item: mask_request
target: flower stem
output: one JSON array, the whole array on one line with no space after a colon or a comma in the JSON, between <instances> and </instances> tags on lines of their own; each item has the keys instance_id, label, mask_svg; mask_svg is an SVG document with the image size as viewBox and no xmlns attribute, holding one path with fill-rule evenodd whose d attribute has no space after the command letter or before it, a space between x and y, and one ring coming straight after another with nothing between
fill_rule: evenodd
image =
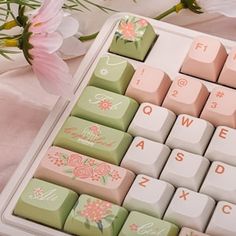
<instances>
[{"instance_id":1,"label":"flower stem","mask_svg":"<svg viewBox=\"0 0 236 236\"><path fill-rule=\"evenodd\" d=\"M0 30L8 30L13 28L17 26L18 26L18 22L16 20L12 20L8 22L7 22L0 26Z\"/></svg>"},{"instance_id":2,"label":"flower stem","mask_svg":"<svg viewBox=\"0 0 236 236\"><path fill-rule=\"evenodd\" d=\"M81 36L80 35L79 39L82 43L83 42L89 41L93 39L95 39L99 32L97 32L89 35Z\"/></svg>"},{"instance_id":3,"label":"flower stem","mask_svg":"<svg viewBox=\"0 0 236 236\"><path fill-rule=\"evenodd\" d=\"M175 12L176 13L177 13L183 9L185 8L184 4L180 2L180 3L172 7L163 13L153 19L160 20L169 15Z\"/></svg>"}]
</instances>

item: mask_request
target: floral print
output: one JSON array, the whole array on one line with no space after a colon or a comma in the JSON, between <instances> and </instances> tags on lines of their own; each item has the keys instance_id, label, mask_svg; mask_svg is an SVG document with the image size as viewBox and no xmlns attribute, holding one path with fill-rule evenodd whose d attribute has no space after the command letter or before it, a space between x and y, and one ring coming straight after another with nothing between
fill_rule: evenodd
<instances>
[{"instance_id":1,"label":"floral print","mask_svg":"<svg viewBox=\"0 0 236 236\"><path fill-rule=\"evenodd\" d=\"M105 99L101 101L100 101L98 105L101 110L110 110L112 107L112 102L110 100L106 99Z\"/></svg>"},{"instance_id":2,"label":"floral print","mask_svg":"<svg viewBox=\"0 0 236 236\"><path fill-rule=\"evenodd\" d=\"M138 229L138 225L136 224L132 224L130 225L129 226L130 230L136 232Z\"/></svg>"}]
</instances>

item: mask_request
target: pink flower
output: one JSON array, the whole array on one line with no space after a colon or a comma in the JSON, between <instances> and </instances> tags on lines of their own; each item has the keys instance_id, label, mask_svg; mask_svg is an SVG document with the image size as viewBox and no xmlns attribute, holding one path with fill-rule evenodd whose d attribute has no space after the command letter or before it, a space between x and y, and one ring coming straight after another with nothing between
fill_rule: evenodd
<instances>
[{"instance_id":1,"label":"pink flower","mask_svg":"<svg viewBox=\"0 0 236 236\"><path fill-rule=\"evenodd\" d=\"M79 178L84 179L89 178L93 176L93 168L89 166L83 166L79 167L76 167L73 172L74 176Z\"/></svg>"},{"instance_id":2,"label":"pink flower","mask_svg":"<svg viewBox=\"0 0 236 236\"><path fill-rule=\"evenodd\" d=\"M100 135L100 127L96 125L94 125L90 127L90 131L95 135Z\"/></svg>"},{"instance_id":3,"label":"pink flower","mask_svg":"<svg viewBox=\"0 0 236 236\"><path fill-rule=\"evenodd\" d=\"M112 105L111 101L110 101L106 99L101 101L100 100L99 104L98 104L100 109L103 110L110 110L112 106Z\"/></svg>"},{"instance_id":4,"label":"pink flower","mask_svg":"<svg viewBox=\"0 0 236 236\"><path fill-rule=\"evenodd\" d=\"M138 229L138 225L136 224L132 224L130 225L129 226L130 230L136 232Z\"/></svg>"},{"instance_id":5,"label":"pink flower","mask_svg":"<svg viewBox=\"0 0 236 236\"><path fill-rule=\"evenodd\" d=\"M101 163L103 164L98 165L95 170L96 173L101 176L105 176L109 174L111 169L110 165L105 163Z\"/></svg>"},{"instance_id":6,"label":"pink flower","mask_svg":"<svg viewBox=\"0 0 236 236\"><path fill-rule=\"evenodd\" d=\"M138 21L139 25L142 25L140 26L144 27L148 25L148 22L144 19L142 19Z\"/></svg>"},{"instance_id":7,"label":"pink flower","mask_svg":"<svg viewBox=\"0 0 236 236\"><path fill-rule=\"evenodd\" d=\"M67 165L71 167L75 167L83 165L82 164L82 160L83 160L81 155L79 154L72 154L68 159Z\"/></svg>"},{"instance_id":8,"label":"pink flower","mask_svg":"<svg viewBox=\"0 0 236 236\"><path fill-rule=\"evenodd\" d=\"M123 35L124 38L128 40L134 40L136 36L134 23L128 22L129 23L123 22L122 21L119 27L120 30Z\"/></svg>"}]
</instances>

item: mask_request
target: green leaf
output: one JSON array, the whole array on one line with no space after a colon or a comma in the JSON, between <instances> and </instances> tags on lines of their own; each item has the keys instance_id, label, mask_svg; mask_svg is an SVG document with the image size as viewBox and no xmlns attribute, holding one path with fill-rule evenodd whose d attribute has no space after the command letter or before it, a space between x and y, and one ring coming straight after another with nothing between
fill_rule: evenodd
<instances>
[{"instance_id":1,"label":"green leaf","mask_svg":"<svg viewBox=\"0 0 236 236\"><path fill-rule=\"evenodd\" d=\"M72 169L65 169L64 172L68 174L72 174L73 173Z\"/></svg>"},{"instance_id":2,"label":"green leaf","mask_svg":"<svg viewBox=\"0 0 236 236\"><path fill-rule=\"evenodd\" d=\"M90 229L90 223L88 219L86 217L86 220L84 224L87 229Z\"/></svg>"},{"instance_id":3,"label":"green leaf","mask_svg":"<svg viewBox=\"0 0 236 236\"><path fill-rule=\"evenodd\" d=\"M103 225L101 220L97 222L97 225L100 231L103 233Z\"/></svg>"}]
</instances>

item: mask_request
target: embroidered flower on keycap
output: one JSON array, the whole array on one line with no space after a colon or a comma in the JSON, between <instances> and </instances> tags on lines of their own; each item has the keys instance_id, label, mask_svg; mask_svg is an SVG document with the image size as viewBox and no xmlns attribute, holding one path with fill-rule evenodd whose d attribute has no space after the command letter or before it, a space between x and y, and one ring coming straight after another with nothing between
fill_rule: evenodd
<instances>
[{"instance_id":1,"label":"embroidered flower on keycap","mask_svg":"<svg viewBox=\"0 0 236 236\"><path fill-rule=\"evenodd\" d=\"M48 157L53 164L59 167L67 165L67 156L65 154L57 152L58 153L52 154L53 153L48 154Z\"/></svg>"},{"instance_id":2,"label":"embroidered flower on keycap","mask_svg":"<svg viewBox=\"0 0 236 236\"><path fill-rule=\"evenodd\" d=\"M101 101L98 103L99 108L102 110L110 110L112 107L112 102L109 100L106 99Z\"/></svg>"},{"instance_id":3,"label":"embroidered flower on keycap","mask_svg":"<svg viewBox=\"0 0 236 236\"><path fill-rule=\"evenodd\" d=\"M68 158L68 162L67 165L71 167L77 167L82 165L82 161L83 159L81 155L79 154L73 154Z\"/></svg>"},{"instance_id":4,"label":"embroidered flower on keycap","mask_svg":"<svg viewBox=\"0 0 236 236\"><path fill-rule=\"evenodd\" d=\"M44 191L43 189L39 187L40 188L35 188L33 191L33 197L36 198L41 197L43 195Z\"/></svg>"},{"instance_id":5,"label":"embroidered flower on keycap","mask_svg":"<svg viewBox=\"0 0 236 236\"><path fill-rule=\"evenodd\" d=\"M100 135L101 134L100 127L96 125L92 125L94 126L89 127L89 131L90 130L92 134L96 135Z\"/></svg>"},{"instance_id":6,"label":"embroidered flower on keycap","mask_svg":"<svg viewBox=\"0 0 236 236\"><path fill-rule=\"evenodd\" d=\"M138 225L136 224L132 224L130 225L129 226L130 230L136 232L138 229Z\"/></svg>"}]
</instances>

